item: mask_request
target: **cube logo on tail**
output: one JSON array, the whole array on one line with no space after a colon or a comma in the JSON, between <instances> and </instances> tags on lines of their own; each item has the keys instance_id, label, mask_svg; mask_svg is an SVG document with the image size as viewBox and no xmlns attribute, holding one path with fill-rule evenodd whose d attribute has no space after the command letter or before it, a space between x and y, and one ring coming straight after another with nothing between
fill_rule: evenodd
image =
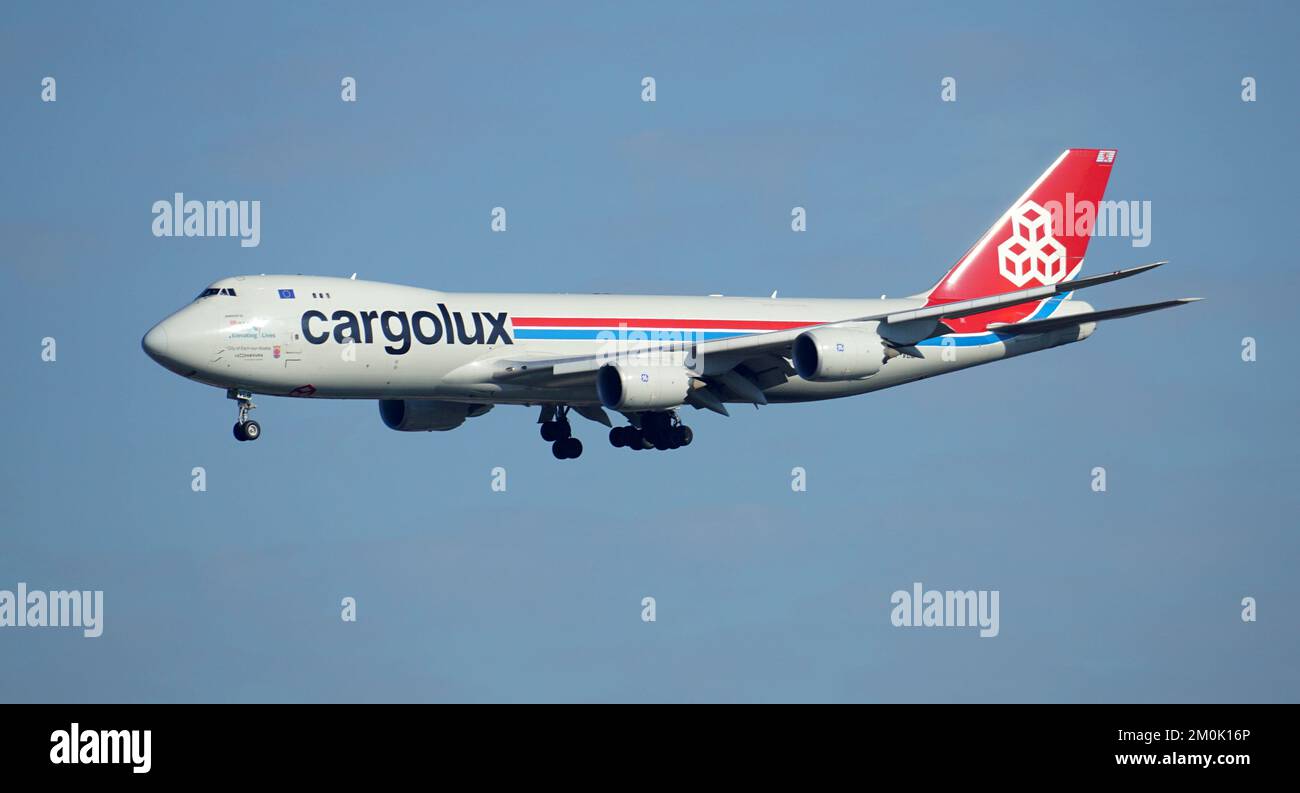
<instances>
[{"instance_id":1,"label":"cube logo on tail","mask_svg":"<svg viewBox=\"0 0 1300 793\"><path fill-rule=\"evenodd\" d=\"M1054 285L1067 282L1082 270L1097 205L1102 200L1115 158L1114 149L1069 149L1063 153L1013 202L929 292L927 305L993 296L1018 289ZM944 323L957 333L980 333L991 323L1011 324L1025 319L1036 310L1033 302L949 320Z\"/></svg>"},{"instance_id":2,"label":"cube logo on tail","mask_svg":"<svg viewBox=\"0 0 1300 793\"><path fill-rule=\"evenodd\" d=\"M1032 282L1041 285L1050 285L1062 281L1068 273L1066 248L1052 236L1052 217L1050 213L1032 200L1027 200L1017 208L1012 217L1011 235L997 247L1000 274L1018 288L1023 288Z\"/></svg>"}]
</instances>

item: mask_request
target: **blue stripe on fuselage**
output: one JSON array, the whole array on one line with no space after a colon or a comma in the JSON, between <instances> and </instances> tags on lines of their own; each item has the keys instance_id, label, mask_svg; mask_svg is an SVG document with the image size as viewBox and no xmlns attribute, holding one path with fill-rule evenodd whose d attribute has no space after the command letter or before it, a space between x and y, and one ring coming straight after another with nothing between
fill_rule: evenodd
<instances>
[{"instance_id":1,"label":"blue stripe on fuselage","mask_svg":"<svg viewBox=\"0 0 1300 793\"><path fill-rule=\"evenodd\" d=\"M941 336L932 337L918 342L916 346L943 346L946 339L951 339L950 345L962 347L977 346L988 344L999 343L1013 337L1013 334L1001 334L995 331L991 331L986 333L963 336L959 335ZM1046 300L1033 314L1022 321L1028 321L1046 318L1052 314L1063 300L1071 293L1066 292L1054 295Z\"/></svg>"},{"instance_id":2,"label":"blue stripe on fuselage","mask_svg":"<svg viewBox=\"0 0 1300 793\"><path fill-rule=\"evenodd\" d=\"M593 340L639 342L705 341L754 335L750 332L740 331L653 330L603 329L555 329L519 328L514 330L514 338L526 340ZM935 336L918 342L916 346L941 346L946 338L950 338L953 345L962 347L977 346L995 343L1011 338L1011 334L1002 334L992 331L987 333L967 335ZM1060 293L1046 300L1026 321L1045 318L1051 315L1069 293Z\"/></svg>"},{"instance_id":3,"label":"blue stripe on fuselage","mask_svg":"<svg viewBox=\"0 0 1300 793\"><path fill-rule=\"evenodd\" d=\"M515 329L514 338L520 339L602 340L636 342L642 341L657 342L688 341L704 341L741 336L753 335L747 332L733 331L641 331L622 329L521 329Z\"/></svg>"}]
</instances>

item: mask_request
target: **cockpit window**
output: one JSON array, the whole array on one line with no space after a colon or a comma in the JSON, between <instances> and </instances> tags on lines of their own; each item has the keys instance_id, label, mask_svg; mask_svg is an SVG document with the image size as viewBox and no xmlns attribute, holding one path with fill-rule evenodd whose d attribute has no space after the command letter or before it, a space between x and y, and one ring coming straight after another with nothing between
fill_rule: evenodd
<instances>
[{"instance_id":1,"label":"cockpit window","mask_svg":"<svg viewBox=\"0 0 1300 793\"><path fill-rule=\"evenodd\" d=\"M237 296L234 288L207 288L200 293L196 298L196 300L215 295Z\"/></svg>"}]
</instances>

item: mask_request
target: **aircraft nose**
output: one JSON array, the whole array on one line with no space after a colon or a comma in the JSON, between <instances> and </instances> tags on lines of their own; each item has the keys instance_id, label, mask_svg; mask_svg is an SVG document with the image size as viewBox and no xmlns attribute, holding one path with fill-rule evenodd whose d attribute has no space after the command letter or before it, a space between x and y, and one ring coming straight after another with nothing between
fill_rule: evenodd
<instances>
[{"instance_id":1,"label":"aircraft nose","mask_svg":"<svg viewBox=\"0 0 1300 793\"><path fill-rule=\"evenodd\" d=\"M145 352L153 359L160 360L167 355L168 347L167 333L161 322L149 330L142 339L142 346Z\"/></svg>"}]
</instances>

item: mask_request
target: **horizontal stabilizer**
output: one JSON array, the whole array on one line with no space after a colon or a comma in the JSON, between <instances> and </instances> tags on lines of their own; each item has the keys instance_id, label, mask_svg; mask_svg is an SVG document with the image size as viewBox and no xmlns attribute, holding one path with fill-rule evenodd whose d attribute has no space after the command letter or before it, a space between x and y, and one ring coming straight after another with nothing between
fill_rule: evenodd
<instances>
[{"instance_id":1,"label":"horizontal stabilizer","mask_svg":"<svg viewBox=\"0 0 1300 793\"><path fill-rule=\"evenodd\" d=\"M1134 276L1166 264L1165 260L1122 270L1083 278L1073 281L1003 293L985 297L928 306L923 308L894 313L887 316L887 322L898 323L920 319L958 318L987 312L993 309L1033 301L1059 293L1070 292ZM879 317L865 317L860 320L871 320Z\"/></svg>"},{"instance_id":2,"label":"horizontal stabilizer","mask_svg":"<svg viewBox=\"0 0 1300 793\"><path fill-rule=\"evenodd\" d=\"M1015 335L1045 332L1086 323L1132 316L1178 306L1197 301L1202 298L1183 298L1148 304L1069 315L1000 326L989 328L999 334L1011 334Z\"/></svg>"}]
</instances>

